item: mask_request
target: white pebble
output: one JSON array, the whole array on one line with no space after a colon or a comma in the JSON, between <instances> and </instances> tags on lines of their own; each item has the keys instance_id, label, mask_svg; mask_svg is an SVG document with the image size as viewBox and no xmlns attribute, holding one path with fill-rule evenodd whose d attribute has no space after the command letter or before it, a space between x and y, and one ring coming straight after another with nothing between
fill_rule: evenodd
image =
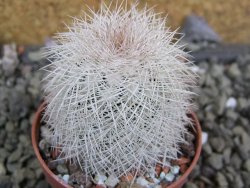
<instances>
[{"instance_id":1,"label":"white pebble","mask_svg":"<svg viewBox=\"0 0 250 188\"><path fill-rule=\"evenodd\" d=\"M207 142L208 138L208 134L206 132L202 132L202 145L203 145Z\"/></svg>"},{"instance_id":2,"label":"white pebble","mask_svg":"<svg viewBox=\"0 0 250 188\"><path fill-rule=\"evenodd\" d=\"M108 178L104 175L101 174L95 175L95 179L94 177L95 183L101 185L99 184L104 184L104 183L107 179Z\"/></svg>"},{"instance_id":3,"label":"white pebble","mask_svg":"<svg viewBox=\"0 0 250 188\"><path fill-rule=\"evenodd\" d=\"M149 187L150 182L148 182L145 178L141 177L139 177L136 179L136 183L142 186Z\"/></svg>"},{"instance_id":4,"label":"white pebble","mask_svg":"<svg viewBox=\"0 0 250 188\"><path fill-rule=\"evenodd\" d=\"M112 175L110 175L105 182L105 184L109 187L114 187L119 183L119 179L116 177Z\"/></svg>"},{"instance_id":5,"label":"white pebble","mask_svg":"<svg viewBox=\"0 0 250 188\"><path fill-rule=\"evenodd\" d=\"M234 109L237 105L237 100L235 98L231 97L226 101L226 106L227 108L231 108Z\"/></svg>"},{"instance_id":6,"label":"white pebble","mask_svg":"<svg viewBox=\"0 0 250 188\"><path fill-rule=\"evenodd\" d=\"M180 169L180 167L176 165L177 166L172 166L170 169L172 174L178 174Z\"/></svg>"},{"instance_id":7,"label":"white pebble","mask_svg":"<svg viewBox=\"0 0 250 188\"><path fill-rule=\"evenodd\" d=\"M161 185L157 185L153 188L162 188L162 186Z\"/></svg>"},{"instance_id":8,"label":"white pebble","mask_svg":"<svg viewBox=\"0 0 250 188\"><path fill-rule=\"evenodd\" d=\"M62 179L63 179L65 183L68 183L69 179L70 176L68 174L64 174L66 175L63 175Z\"/></svg>"},{"instance_id":9,"label":"white pebble","mask_svg":"<svg viewBox=\"0 0 250 188\"><path fill-rule=\"evenodd\" d=\"M167 175L163 172L161 172L160 175L160 179L165 179L163 178Z\"/></svg>"},{"instance_id":10,"label":"white pebble","mask_svg":"<svg viewBox=\"0 0 250 188\"><path fill-rule=\"evenodd\" d=\"M154 178L152 178L154 182L154 184L159 184L160 183L160 179Z\"/></svg>"},{"instance_id":11,"label":"white pebble","mask_svg":"<svg viewBox=\"0 0 250 188\"><path fill-rule=\"evenodd\" d=\"M192 66L191 69L193 72L198 73L199 73L200 69L198 66Z\"/></svg>"},{"instance_id":12,"label":"white pebble","mask_svg":"<svg viewBox=\"0 0 250 188\"><path fill-rule=\"evenodd\" d=\"M173 181L175 177L174 174L170 173L168 173L167 175L166 173L165 179L170 182L172 182Z\"/></svg>"}]
</instances>

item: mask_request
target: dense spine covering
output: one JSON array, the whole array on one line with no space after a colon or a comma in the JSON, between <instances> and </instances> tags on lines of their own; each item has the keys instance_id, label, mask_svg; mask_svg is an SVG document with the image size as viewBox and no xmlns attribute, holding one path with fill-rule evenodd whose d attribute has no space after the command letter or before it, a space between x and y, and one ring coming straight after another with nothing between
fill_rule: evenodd
<instances>
[{"instance_id":1,"label":"dense spine covering","mask_svg":"<svg viewBox=\"0 0 250 188\"><path fill-rule=\"evenodd\" d=\"M99 12L92 12L83 18L75 19L73 25L68 32L58 34L56 44L47 48L46 54L51 64L43 69L49 71L44 81L45 100L47 105L43 119L51 131L51 135L48 136L54 147L59 147L62 152L60 157L78 162L84 171L89 174L96 173L104 173L113 174L119 177L130 172L140 172L151 171L157 162L170 165L169 160L177 158L179 152L179 143L185 143L184 136L187 132L187 125L191 123L187 115L191 105L190 98L193 93L189 91L196 81L196 75L191 71L192 63L186 59L187 55L181 48L174 37L177 32L170 32L166 25L166 20L161 18L146 8L140 11L133 4L130 8L119 6L112 10L103 5Z\"/></svg>"}]
</instances>

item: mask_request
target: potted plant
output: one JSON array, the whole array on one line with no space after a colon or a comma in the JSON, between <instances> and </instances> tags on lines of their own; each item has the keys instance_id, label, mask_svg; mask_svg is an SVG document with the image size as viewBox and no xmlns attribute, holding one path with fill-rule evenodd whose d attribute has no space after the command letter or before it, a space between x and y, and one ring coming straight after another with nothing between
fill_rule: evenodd
<instances>
[{"instance_id":1,"label":"potted plant","mask_svg":"<svg viewBox=\"0 0 250 188\"><path fill-rule=\"evenodd\" d=\"M201 132L199 123L195 115L192 111L192 95L191 88L195 86L197 76L192 71L192 63L187 59L187 55L182 49L175 38L176 32L170 32L165 23L165 18L160 18L150 10L144 9L140 11L135 4L129 8L121 6L111 9L103 4L99 12L88 15L80 19L74 19L74 23L68 32L58 34L55 45L46 48L46 56L52 62L43 69L49 71L43 82L44 94L44 102L37 111L32 128L32 141L35 152L49 183L54 187L72 187L56 176L48 167L38 148L38 143L41 136L40 126L47 127L45 138L56 155L56 159L62 159L71 164L75 164L81 168L83 174L96 178L96 184L105 186L106 179L112 176L114 181L118 180L113 186L134 186L159 187L160 183L164 187L181 187L197 162L201 148ZM196 146L188 152L183 146ZM194 140L187 139L195 136ZM119 184L119 181L127 184Z\"/></svg>"}]
</instances>

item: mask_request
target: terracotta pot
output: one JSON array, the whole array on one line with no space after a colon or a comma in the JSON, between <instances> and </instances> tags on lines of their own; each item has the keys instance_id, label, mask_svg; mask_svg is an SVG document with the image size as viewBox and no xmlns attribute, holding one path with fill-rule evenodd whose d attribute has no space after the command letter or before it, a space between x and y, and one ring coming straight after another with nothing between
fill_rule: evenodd
<instances>
[{"instance_id":1,"label":"terracotta pot","mask_svg":"<svg viewBox=\"0 0 250 188\"><path fill-rule=\"evenodd\" d=\"M32 144L37 158L42 168L46 178L47 182L54 188L72 188L72 187L64 183L64 181L57 177L48 167L44 160L43 160L39 151L38 144L39 137L40 123L42 112L44 109L45 104L42 104L37 111L33 120L32 127ZM196 148L195 155L190 165L185 172L179 179L168 186L165 188L180 188L187 182L188 176L191 172L195 166L199 158L201 151L201 144L202 146L201 139L201 128L198 120L195 114L191 112L190 117L192 118L194 127L196 131L194 134L196 135L196 139L195 148Z\"/></svg>"}]
</instances>

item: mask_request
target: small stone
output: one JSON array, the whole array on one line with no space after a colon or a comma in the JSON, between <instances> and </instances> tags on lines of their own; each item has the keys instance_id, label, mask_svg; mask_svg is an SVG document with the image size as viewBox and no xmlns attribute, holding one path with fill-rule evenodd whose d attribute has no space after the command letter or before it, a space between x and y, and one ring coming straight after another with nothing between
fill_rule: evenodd
<instances>
[{"instance_id":1,"label":"small stone","mask_svg":"<svg viewBox=\"0 0 250 188\"><path fill-rule=\"evenodd\" d=\"M195 184L191 182L188 182L185 184L185 188L197 188L199 187Z\"/></svg>"},{"instance_id":2,"label":"small stone","mask_svg":"<svg viewBox=\"0 0 250 188\"><path fill-rule=\"evenodd\" d=\"M31 145L30 144L30 140L27 135L21 134L22 135L18 135L20 136L18 137L20 142L25 146Z\"/></svg>"},{"instance_id":3,"label":"small stone","mask_svg":"<svg viewBox=\"0 0 250 188\"><path fill-rule=\"evenodd\" d=\"M161 172L160 175L160 179L164 179L166 175L164 172Z\"/></svg>"},{"instance_id":4,"label":"small stone","mask_svg":"<svg viewBox=\"0 0 250 188\"><path fill-rule=\"evenodd\" d=\"M242 73L241 72L239 68L238 63L234 63L229 67L228 72L229 76L232 78L236 78L240 76L241 76Z\"/></svg>"},{"instance_id":5,"label":"small stone","mask_svg":"<svg viewBox=\"0 0 250 188\"><path fill-rule=\"evenodd\" d=\"M110 175L105 182L106 185L110 187L114 187L119 183L119 179L113 175Z\"/></svg>"},{"instance_id":6,"label":"small stone","mask_svg":"<svg viewBox=\"0 0 250 188\"><path fill-rule=\"evenodd\" d=\"M214 151L219 152L219 153L223 151L225 147L226 144L225 143L224 139L220 137L212 137L214 138L210 138L210 143Z\"/></svg>"},{"instance_id":7,"label":"small stone","mask_svg":"<svg viewBox=\"0 0 250 188\"><path fill-rule=\"evenodd\" d=\"M242 126L237 126L232 129L233 134L237 136L241 136L245 134L245 132L246 132Z\"/></svg>"},{"instance_id":8,"label":"small stone","mask_svg":"<svg viewBox=\"0 0 250 188\"><path fill-rule=\"evenodd\" d=\"M154 183L155 184L159 184L160 183L160 179L154 178L152 178Z\"/></svg>"},{"instance_id":9,"label":"small stone","mask_svg":"<svg viewBox=\"0 0 250 188\"><path fill-rule=\"evenodd\" d=\"M226 102L227 101L227 97L226 94L223 93L219 98L218 96L217 109L216 108L218 115L222 115L224 111Z\"/></svg>"},{"instance_id":10,"label":"small stone","mask_svg":"<svg viewBox=\"0 0 250 188\"><path fill-rule=\"evenodd\" d=\"M172 175L171 171L170 173L166 174L165 178L168 182L172 182L173 181L175 177L173 173Z\"/></svg>"},{"instance_id":11,"label":"small stone","mask_svg":"<svg viewBox=\"0 0 250 188\"><path fill-rule=\"evenodd\" d=\"M97 174L96 176L95 174L95 179L94 179L96 183L97 184L101 184L99 185L103 184L104 184L104 183L107 179L107 177L105 175L101 174Z\"/></svg>"},{"instance_id":12,"label":"small stone","mask_svg":"<svg viewBox=\"0 0 250 188\"><path fill-rule=\"evenodd\" d=\"M250 159L246 160L243 166L243 168L247 170L249 173L250 171Z\"/></svg>"},{"instance_id":13,"label":"small stone","mask_svg":"<svg viewBox=\"0 0 250 188\"><path fill-rule=\"evenodd\" d=\"M49 185L46 181L42 180L38 182L35 188L49 188Z\"/></svg>"},{"instance_id":14,"label":"small stone","mask_svg":"<svg viewBox=\"0 0 250 188\"><path fill-rule=\"evenodd\" d=\"M25 168L24 173L25 178L29 179L30 180L35 179L36 175L33 170L29 169L30 168Z\"/></svg>"},{"instance_id":15,"label":"small stone","mask_svg":"<svg viewBox=\"0 0 250 188\"><path fill-rule=\"evenodd\" d=\"M57 172L60 174L68 174L68 169L66 165L64 164L58 164L56 168Z\"/></svg>"},{"instance_id":16,"label":"small stone","mask_svg":"<svg viewBox=\"0 0 250 188\"><path fill-rule=\"evenodd\" d=\"M66 175L63 175L62 180L63 178L64 182L68 184L69 178L70 176L68 174L64 174Z\"/></svg>"},{"instance_id":17,"label":"small stone","mask_svg":"<svg viewBox=\"0 0 250 188\"><path fill-rule=\"evenodd\" d=\"M227 187L228 186L228 182L227 182L226 178L222 173L218 172L216 175L216 180L219 186L222 187Z\"/></svg>"},{"instance_id":18,"label":"small stone","mask_svg":"<svg viewBox=\"0 0 250 188\"><path fill-rule=\"evenodd\" d=\"M24 180L25 176L24 175L25 169L18 169L16 170L15 170L13 174L14 178L14 180L16 183L20 183Z\"/></svg>"},{"instance_id":19,"label":"small stone","mask_svg":"<svg viewBox=\"0 0 250 188\"><path fill-rule=\"evenodd\" d=\"M174 174L178 174L180 170L180 167L178 166L172 166L170 169L171 173Z\"/></svg>"},{"instance_id":20,"label":"small stone","mask_svg":"<svg viewBox=\"0 0 250 188\"><path fill-rule=\"evenodd\" d=\"M238 101L237 101L239 109L241 110L245 108L249 105L248 100L245 98L240 97L239 99L238 97Z\"/></svg>"},{"instance_id":21,"label":"small stone","mask_svg":"<svg viewBox=\"0 0 250 188\"><path fill-rule=\"evenodd\" d=\"M19 160L22 154L22 149L18 149L12 153L9 157L8 159L8 163L10 163L15 162Z\"/></svg>"},{"instance_id":22,"label":"small stone","mask_svg":"<svg viewBox=\"0 0 250 188\"><path fill-rule=\"evenodd\" d=\"M51 133L48 127L44 126L43 125L40 129L42 138L46 139L47 141L49 137L50 137Z\"/></svg>"},{"instance_id":23,"label":"small stone","mask_svg":"<svg viewBox=\"0 0 250 188\"><path fill-rule=\"evenodd\" d=\"M204 176L209 178L213 176L214 176L215 172L215 170L211 167L207 165L204 165L201 170L203 176L204 174Z\"/></svg>"},{"instance_id":24,"label":"small stone","mask_svg":"<svg viewBox=\"0 0 250 188\"><path fill-rule=\"evenodd\" d=\"M242 188L244 187L244 183L240 175L236 175L234 180L233 187Z\"/></svg>"},{"instance_id":25,"label":"small stone","mask_svg":"<svg viewBox=\"0 0 250 188\"><path fill-rule=\"evenodd\" d=\"M148 187L150 183L143 177L139 177L136 179L136 183L144 187Z\"/></svg>"},{"instance_id":26,"label":"small stone","mask_svg":"<svg viewBox=\"0 0 250 188\"><path fill-rule=\"evenodd\" d=\"M160 185L155 185L154 188L162 188L162 186Z\"/></svg>"},{"instance_id":27,"label":"small stone","mask_svg":"<svg viewBox=\"0 0 250 188\"><path fill-rule=\"evenodd\" d=\"M226 112L226 117L232 121L235 122L238 118L239 117L238 113L234 112L232 109L228 109Z\"/></svg>"},{"instance_id":28,"label":"small stone","mask_svg":"<svg viewBox=\"0 0 250 188\"><path fill-rule=\"evenodd\" d=\"M40 165L37 159L35 158L34 158L30 160L28 164L28 167L34 170L38 169L39 167L40 169Z\"/></svg>"},{"instance_id":29,"label":"small stone","mask_svg":"<svg viewBox=\"0 0 250 188\"><path fill-rule=\"evenodd\" d=\"M249 144L247 145L241 144L243 145L238 145L237 148L238 153L243 160L247 160L250 156L249 153L250 149L249 148Z\"/></svg>"},{"instance_id":30,"label":"small stone","mask_svg":"<svg viewBox=\"0 0 250 188\"><path fill-rule=\"evenodd\" d=\"M0 163L0 176L6 175L6 170L4 165L1 161Z\"/></svg>"},{"instance_id":31,"label":"small stone","mask_svg":"<svg viewBox=\"0 0 250 188\"><path fill-rule=\"evenodd\" d=\"M203 145L207 142L208 138L208 134L206 132L202 132L202 145Z\"/></svg>"},{"instance_id":32,"label":"small stone","mask_svg":"<svg viewBox=\"0 0 250 188\"><path fill-rule=\"evenodd\" d=\"M7 166L7 171L11 173L15 173L13 172L16 171L16 170L21 168L21 164L19 163L7 163L6 168Z\"/></svg>"},{"instance_id":33,"label":"small stone","mask_svg":"<svg viewBox=\"0 0 250 188\"><path fill-rule=\"evenodd\" d=\"M224 159L225 164L229 164L230 162L232 150L229 146L228 148L226 148L223 152L223 161Z\"/></svg>"},{"instance_id":34,"label":"small stone","mask_svg":"<svg viewBox=\"0 0 250 188\"><path fill-rule=\"evenodd\" d=\"M223 156L221 154L217 154L215 153L211 155L208 159L208 161L207 159L209 165L212 165L210 166L217 170L220 170L223 166Z\"/></svg>"},{"instance_id":35,"label":"small stone","mask_svg":"<svg viewBox=\"0 0 250 188\"><path fill-rule=\"evenodd\" d=\"M250 187L250 177L249 179L250 175L250 172L248 172L242 171L241 174L242 179L245 185L245 187Z\"/></svg>"},{"instance_id":36,"label":"small stone","mask_svg":"<svg viewBox=\"0 0 250 188\"><path fill-rule=\"evenodd\" d=\"M12 188L12 182L10 177L9 176L1 175L0 176L0 188Z\"/></svg>"},{"instance_id":37,"label":"small stone","mask_svg":"<svg viewBox=\"0 0 250 188\"><path fill-rule=\"evenodd\" d=\"M37 182L37 180L35 179L30 179L30 180L26 182L26 187L29 188L34 188Z\"/></svg>"},{"instance_id":38,"label":"small stone","mask_svg":"<svg viewBox=\"0 0 250 188\"><path fill-rule=\"evenodd\" d=\"M15 128L15 127L14 123L10 122L7 122L7 124L5 126L6 131L9 132L13 132Z\"/></svg>"},{"instance_id":39,"label":"small stone","mask_svg":"<svg viewBox=\"0 0 250 188\"><path fill-rule=\"evenodd\" d=\"M232 97L228 98L228 100L226 102L226 108L232 108L232 109L236 108L237 104L237 100L233 97Z\"/></svg>"},{"instance_id":40,"label":"small stone","mask_svg":"<svg viewBox=\"0 0 250 188\"><path fill-rule=\"evenodd\" d=\"M49 150L49 146L50 147L46 140L44 139L42 139L40 140L38 145L40 150L44 151L46 154Z\"/></svg>"},{"instance_id":41,"label":"small stone","mask_svg":"<svg viewBox=\"0 0 250 188\"><path fill-rule=\"evenodd\" d=\"M164 166L162 169L162 171L166 174L169 172L170 168L169 166Z\"/></svg>"},{"instance_id":42,"label":"small stone","mask_svg":"<svg viewBox=\"0 0 250 188\"><path fill-rule=\"evenodd\" d=\"M237 153L234 153L232 156L231 161L232 162L230 162L233 167L238 170L240 169L242 164L242 160Z\"/></svg>"},{"instance_id":43,"label":"small stone","mask_svg":"<svg viewBox=\"0 0 250 188\"><path fill-rule=\"evenodd\" d=\"M207 143L205 145L204 143L202 150L203 148L204 153L208 155L208 156L212 154L212 150L211 146Z\"/></svg>"},{"instance_id":44,"label":"small stone","mask_svg":"<svg viewBox=\"0 0 250 188\"><path fill-rule=\"evenodd\" d=\"M26 162L30 157L31 159L31 155L29 154L27 155L25 155L20 158L19 162L22 164Z\"/></svg>"},{"instance_id":45,"label":"small stone","mask_svg":"<svg viewBox=\"0 0 250 188\"><path fill-rule=\"evenodd\" d=\"M41 178L43 175L43 170L40 168L39 168L35 170L36 179L41 179Z\"/></svg>"},{"instance_id":46,"label":"small stone","mask_svg":"<svg viewBox=\"0 0 250 188\"><path fill-rule=\"evenodd\" d=\"M225 175L227 179L229 182L233 182L234 180L234 175L231 173L225 173Z\"/></svg>"},{"instance_id":47,"label":"small stone","mask_svg":"<svg viewBox=\"0 0 250 188\"><path fill-rule=\"evenodd\" d=\"M23 131L27 131L29 127L29 121L27 119L23 119L21 122L20 126Z\"/></svg>"}]
</instances>

